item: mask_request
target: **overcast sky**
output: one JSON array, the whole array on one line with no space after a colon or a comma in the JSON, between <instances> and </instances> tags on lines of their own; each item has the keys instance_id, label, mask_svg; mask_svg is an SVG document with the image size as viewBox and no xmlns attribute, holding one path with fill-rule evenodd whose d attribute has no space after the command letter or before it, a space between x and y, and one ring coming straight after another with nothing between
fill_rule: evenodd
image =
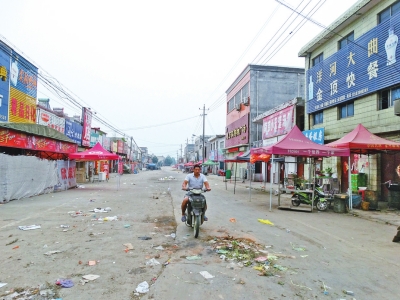
<instances>
[{"instance_id":1,"label":"overcast sky","mask_svg":"<svg viewBox=\"0 0 400 300\"><path fill-rule=\"evenodd\" d=\"M170 155L175 157L187 140L191 143L192 134L202 135L201 109L204 103L209 110L205 119L205 135L224 134L226 115L226 91L235 79L248 64L261 64L304 67L304 58L296 57L300 49L323 29L307 21L300 29L296 27L303 18L293 16L291 11L274 0L205 0L201 1L161 0L150 1L122 0L105 1L99 0L0 0L1 16L0 38L22 54L37 66L58 80L63 86L76 95L76 99L83 105L89 107L109 123L133 137L138 145L148 147L150 152L159 155ZM327 26L354 4L357 0L286 0L285 3L306 13L313 9L313 19ZM66 100L61 99L43 87L39 81L38 98L51 98L50 107L63 107L70 116L82 113ZM111 136L116 135L103 125L99 126Z\"/></svg>"}]
</instances>

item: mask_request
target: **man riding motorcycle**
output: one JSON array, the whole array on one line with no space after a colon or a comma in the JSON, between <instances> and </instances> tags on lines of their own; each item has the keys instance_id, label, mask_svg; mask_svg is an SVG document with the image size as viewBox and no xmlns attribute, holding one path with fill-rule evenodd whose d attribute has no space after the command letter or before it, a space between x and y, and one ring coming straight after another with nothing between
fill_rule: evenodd
<instances>
[{"instance_id":1,"label":"man riding motorcycle","mask_svg":"<svg viewBox=\"0 0 400 300\"><path fill-rule=\"evenodd\" d=\"M189 189L202 189L204 183L204 185L207 190L207 191L211 191L209 184L207 180L206 176L200 173L201 168L200 165L196 164L193 168L193 173L187 175L183 183L182 184L182 190L188 191L186 190ZM185 215L186 210L189 200L187 193L186 195L182 202L181 208L182 212L182 216L181 220L182 222L186 222L186 213ZM204 214L204 221L208 221L208 219ZM207 203L204 209L204 213L207 209Z\"/></svg>"}]
</instances>

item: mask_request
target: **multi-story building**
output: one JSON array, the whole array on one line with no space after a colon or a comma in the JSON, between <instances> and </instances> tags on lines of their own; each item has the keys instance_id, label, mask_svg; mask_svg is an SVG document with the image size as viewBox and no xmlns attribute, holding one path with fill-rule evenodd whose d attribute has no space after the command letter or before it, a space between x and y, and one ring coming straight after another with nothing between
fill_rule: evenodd
<instances>
[{"instance_id":1,"label":"multi-story building","mask_svg":"<svg viewBox=\"0 0 400 300\"><path fill-rule=\"evenodd\" d=\"M354 129L360 123L373 133L381 137L399 142L400 130L399 121L394 108L400 96L399 56L398 37L400 33L400 1L388 0L360 0L322 32L305 45L299 52L299 57L305 57L306 81L306 112L305 125L306 129L310 129L323 127L325 131L325 143L335 141ZM380 184L388 180L400 181L400 154L391 155L384 153L373 155L360 155L355 153L351 155L350 167L345 159L325 159L324 164L332 166L341 178L342 191L346 191L348 187L348 181L347 168L351 168L352 173L366 172L367 176L367 184L373 198L387 202L391 196L390 192Z\"/></svg>"},{"instance_id":2,"label":"multi-story building","mask_svg":"<svg viewBox=\"0 0 400 300\"><path fill-rule=\"evenodd\" d=\"M304 93L304 69L300 68L275 66L248 65L241 73L226 91L227 97L225 144L224 152L227 159L232 158L243 152L250 150L251 147L259 145L262 141L262 125L252 122L258 115L296 97L303 97ZM261 173L261 163L255 163L255 173Z\"/></svg>"},{"instance_id":3,"label":"multi-story building","mask_svg":"<svg viewBox=\"0 0 400 300\"><path fill-rule=\"evenodd\" d=\"M200 136L195 136L194 144L195 160L197 162L206 161L208 157L207 156L209 147L209 143L208 141L211 136L207 135L202 135ZM204 146L204 151L203 148L203 144ZM203 155L205 155L204 159L203 156Z\"/></svg>"},{"instance_id":4,"label":"multi-story building","mask_svg":"<svg viewBox=\"0 0 400 300\"><path fill-rule=\"evenodd\" d=\"M217 174L218 169L224 169L224 158L223 151L222 151L225 147L225 135L221 134L223 135L216 135L211 137L208 141L210 145L209 150L210 152L208 156L210 160L211 160L218 163L218 165L217 165L212 168L212 173Z\"/></svg>"},{"instance_id":5,"label":"multi-story building","mask_svg":"<svg viewBox=\"0 0 400 300\"><path fill-rule=\"evenodd\" d=\"M192 161L193 163L195 160L195 144L186 144L184 150L184 154L185 160L183 160L187 163Z\"/></svg>"}]
</instances>

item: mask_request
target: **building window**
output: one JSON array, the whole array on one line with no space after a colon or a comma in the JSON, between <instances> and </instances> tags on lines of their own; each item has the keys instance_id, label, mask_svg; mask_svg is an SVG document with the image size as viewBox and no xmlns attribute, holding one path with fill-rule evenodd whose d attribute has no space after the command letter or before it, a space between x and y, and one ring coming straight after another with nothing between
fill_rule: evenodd
<instances>
[{"instance_id":1,"label":"building window","mask_svg":"<svg viewBox=\"0 0 400 300\"><path fill-rule=\"evenodd\" d=\"M378 109L381 110L389 108L393 106L394 102L395 101L399 99L400 99L400 87L395 87L395 88L383 90L379 93Z\"/></svg>"},{"instance_id":2,"label":"building window","mask_svg":"<svg viewBox=\"0 0 400 300\"><path fill-rule=\"evenodd\" d=\"M349 102L343 105L339 106L339 119L341 119L349 117L354 116L354 102L352 101L353 102Z\"/></svg>"},{"instance_id":3,"label":"building window","mask_svg":"<svg viewBox=\"0 0 400 300\"><path fill-rule=\"evenodd\" d=\"M234 109L235 100L233 96L228 102L227 107L227 109L228 113Z\"/></svg>"},{"instance_id":4,"label":"building window","mask_svg":"<svg viewBox=\"0 0 400 300\"><path fill-rule=\"evenodd\" d=\"M319 111L321 112L317 112L313 114L313 123L314 125L323 123L323 111Z\"/></svg>"},{"instance_id":5,"label":"building window","mask_svg":"<svg viewBox=\"0 0 400 300\"><path fill-rule=\"evenodd\" d=\"M349 44L354 41L354 32L352 32L346 36L338 42L338 48L339 50L343 48Z\"/></svg>"},{"instance_id":6,"label":"building window","mask_svg":"<svg viewBox=\"0 0 400 300\"><path fill-rule=\"evenodd\" d=\"M312 59L312 66L314 66L319 63L323 61L323 53L320 54Z\"/></svg>"},{"instance_id":7,"label":"building window","mask_svg":"<svg viewBox=\"0 0 400 300\"><path fill-rule=\"evenodd\" d=\"M394 15L400 11L400 1L397 1L378 14L378 22L379 24L389 19Z\"/></svg>"}]
</instances>

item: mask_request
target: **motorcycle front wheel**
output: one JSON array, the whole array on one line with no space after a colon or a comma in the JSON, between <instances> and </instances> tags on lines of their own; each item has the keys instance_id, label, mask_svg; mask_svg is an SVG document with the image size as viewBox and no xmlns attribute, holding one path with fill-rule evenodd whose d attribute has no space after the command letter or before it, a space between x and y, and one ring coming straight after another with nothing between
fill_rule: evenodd
<instances>
[{"instance_id":1,"label":"motorcycle front wheel","mask_svg":"<svg viewBox=\"0 0 400 300\"><path fill-rule=\"evenodd\" d=\"M293 196L292 199L292 205L294 206L298 206L300 205L300 201L298 197L299 196Z\"/></svg>"},{"instance_id":2,"label":"motorcycle front wheel","mask_svg":"<svg viewBox=\"0 0 400 300\"><path fill-rule=\"evenodd\" d=\"M320 202L322 201L318 200L316 204L317 209L320 211L324 211L328 208L328 204L327 201Z\"/></svg>"},{"instance_id":3,"label":"motorcycle front wheel","mask_svg":"<svg viewBox=\"0 0 400 300\"><path fill-rule=\"evenodd\" d=\"M194 227L193 225L194 231L194 237L197 238L199 234L200 225L201 221L201 217L200 215L196 215L194 218Z\"/></svg>"}]
</instances>

